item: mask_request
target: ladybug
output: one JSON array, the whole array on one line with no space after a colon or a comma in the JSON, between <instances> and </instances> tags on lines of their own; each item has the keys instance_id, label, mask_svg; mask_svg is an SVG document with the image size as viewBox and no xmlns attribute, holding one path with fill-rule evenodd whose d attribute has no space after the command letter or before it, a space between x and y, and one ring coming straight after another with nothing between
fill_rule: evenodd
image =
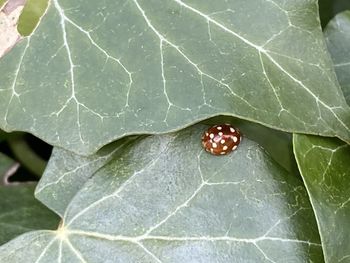
<instances>
[{"instance_id":1,"label":"ladybug","mask_svg":"<svg viewBox=\"0 0 350 263\"><path fill-rule=\"evenodd\" d=\"M221 125L216 125L211 127L205 132L202 137L202 144L205 150L210 153L214 155L225 155L229 153L234 150L236 150L238 146L242 139L242 137L238 129L235 128L228 124L223 124Z\"/></svg>"}]
</instances>

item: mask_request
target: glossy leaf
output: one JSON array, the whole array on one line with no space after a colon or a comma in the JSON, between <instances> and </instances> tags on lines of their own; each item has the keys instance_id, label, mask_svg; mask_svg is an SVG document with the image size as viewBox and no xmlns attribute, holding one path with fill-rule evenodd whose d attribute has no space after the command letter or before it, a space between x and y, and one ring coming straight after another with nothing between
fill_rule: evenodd
<instances>
[{"instance_id":1,"label":"glossy leaf","mask_svg":"<svg viewBox=\"0 0 350 263\"><path fill-rule=\"evenodd\" d=\"M36 197L47 206L62 216L67 206L78 191L91 176L99 169L108 163L111 159L120 154L120 151L123 146L136 138L128 138L116 142L103 148L94 155L87 157L77 155L61 148L55 147L45 172L36 189ZM285 133L270 129L260 125L226 116L219 116L207 120L202 123L212 125L220 123L229 123L240 130L244 136L257 142L266 150L275 161L292 174L298 175L298 170L296 166L293 152L291 136Z\"/></svg>"},{"instance_id":2,"label":"glossy leaf","mask_svg":"<svg viewBox=\"0 0 350 263\"><path fill-rule=\"evenodd\" d=\"M343 90L346 99L348 104L350 105L350 10L337 15L328 25L325 30L325 35L328 47L332 57L336 71L337 76Z\"/></svg>"},{"instance_id":3,"label":"glossy leaf","mask_svg":"<svg viewBox=\"0 0 350 263\"><path fill-rule=\"evenodd\" d=\"M118 157L123 149L121 148L136 139L132 137L120 140L110 145L107 145L95 154L87 157L77 155L69 151L56 147L54 148L46 169L35 191L35 197L58 214L63 216L64 212L71 201L76 194L82 187L88 179L92 177L94 173L113 159Z\"/></svg>"},{"instance_id":4,"label":"glossy leaf","mask_svg":"<svg viewBox=\"0 0 350 263\"><path fill-rule=\"evenodd\" d=\"M350 261L350 224L348 219L350 215L350 209L349 205L350 169L349 163L350 157L350 146L336 139L318 137L314 136L294 135L294 149L299 168L308 191L316 216L319 227L326 262L332 263L337 262L345 263ZM347 77L350 72L350 63L348 67L346 60L350 61L349 51L350 39L350 12L345 12L336 16L328 25L325 31L328 46L335 64L337 75L348 101L349 97L350 78Z\"/></svg>"},{"instance_id":5,"label":"glossy leaf","mask_svg":"<svg viewBox=\"0 0 350 263\"><path fill-rule=\"evenodd\" d=\"M35 32L25 39L0 61L0 125L7 130L24 130L33 133L51 144L82 154L92 153L107 143L129 134L169 132L218 114L235 116L286 131L336 136L350 142L350 113L336 80L320 28L316 1L269 1L261 0L219 1L143 0L102 2L98 1L82 1L52 0L47 12Z\"/></svg>"},{"instance_id":6,"label":"glossy leaf","mask_svg":"<svg viewBox=\"0 0 350 263\"><path fill-rule=\"evenodd\" d=\"M59 219L55 214L44 206L34 198L34 192L35 184L17 184L19 185L4 186L0 186L0 245L16 237L21 234L34 230L41 229L53 229L57 226ZM0 260L2 263L7 261Z\"/></svg>"},{"instance_id":7,"label":"glossy leaf","mask_svg":"<svg viewBox=\"0 0 350 263\"><path fill-rule=\"evenodd\" d=\"M11 262L36 261L42 263L58 259L64 262L189 262L274 262L322 262L322 252L313 213L304 188L300 181L289 175L274 162L270 158L257 144L245 138L237 150L230 155L218 157L207 153L201 148L200 137L206 126L195 126L175 134L159 136L152 136L141 139L122 147L123 152L114 157L89 180L69 205L64 215L63 223L57 231L41 231L29 233L18 238L0 248L0 261ZM20 245L22 250L16 250Z\"/></svg>"},{"instance_id":8,"label":"glossy leaf","mask_svg":"<svg viewBox=\"0 0 350 263\"><path fill-rule=\"evenodd\" d=\"M313 205L319 227L326 262L332 263L337 262L345 263L350 261L350 194L349 190L350 186L350 168L349 164L350 156L350 145L336 139L316 137L316 136L295 135L294 140L295 153L298 164Z\"/></svg>"}]
</instances>

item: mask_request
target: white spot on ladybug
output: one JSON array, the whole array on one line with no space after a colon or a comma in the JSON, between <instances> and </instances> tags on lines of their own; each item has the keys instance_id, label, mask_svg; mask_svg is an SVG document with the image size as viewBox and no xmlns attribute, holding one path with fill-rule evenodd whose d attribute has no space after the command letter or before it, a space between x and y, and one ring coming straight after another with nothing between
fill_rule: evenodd
<instances>
[{"instance_id":1,"label":"white spot on ladybug","mask_svg":"<svg viewBox=\"0 0 350 263\"><path fill-rule=\"evenodd\" d=\"M226 124L222 124L220 125L216 125L209 128L203 134L206 136L202 137L202 144L205 149L209 152L214 155L225 155L236 149L242 139L242 137L239 131L230 125Z\"/></svg>"}]
</instances>

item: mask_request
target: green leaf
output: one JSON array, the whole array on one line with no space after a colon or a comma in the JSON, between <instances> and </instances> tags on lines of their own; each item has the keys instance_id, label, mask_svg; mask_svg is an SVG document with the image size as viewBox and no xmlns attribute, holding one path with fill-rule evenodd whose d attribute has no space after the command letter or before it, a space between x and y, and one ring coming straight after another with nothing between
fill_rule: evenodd
<instances>
[{"instance_id":1,"label":"green leaf","mask_svg":"<svg viewBox=\"0 0 350 263\"><path fill-rule=\"evenodd\" d=\"M66 210L61 227L56 232L41 231L29 233L18 238L0 248L0 261L7 262L35 262L51 262L58 259L64 262L195 262L247 262L247 259L252 262L322 262L322 252L314 216L303 185L277 165L257 144L245 138L235 152L226 156L217 157L204 152L199 141L206 126L195 126L175 134L141 138L122 147L123 152L113 158L90 179L75 197Z\"/></svg>"},{"instance_id":2,"label":"green leaf","mask_svg":"<svg viewBox=\"0 0 350 263\"><path fill-rule=\"evenodd\" d=\"M26 0L21 16L19 17L18 26L18 32L23 36L27 36L31 34L39 22L40 19L43 15L48 6L48 0Z\"/></svg>"},{"instance_id":3,"label":"green leaf","mask_svg":"<svg viewBox=\"0 0 350 263\"><path fill-rule=\"evenodd\" d=\"M8 140L13 138L17 138L23 136L24 133L20 132L13 132L9 133L5 132L2 130L0 130L0 144L3 141Z\"/></svg>"},{"instance_id":4,"label":"green leaf","mask_svg":"<svg viewBox=\"0 0 350 263\"><path fill-rule=\"evenodd\" d=\"M18 184L20 185L0 186L0 245L10 240L23 233L34 230L41 229L54 229L57 225L60 219L54 213L45 207L34 198L34 184ZM0 260L2 262L10 262L1 260Z\"/></svg>"},{"instance_id":5,"label":"green leaf","mask_svg":"<svg viewBox=\"0 0 350 263\"><path fill-rule=\"evenodd\" d=\"M336 136L350 142L350 113L336 80L320 28L316 1L223 1L198 1L184 2L180 0L125 1L97 2L52 0L46 13L35 32L20 43L13 50L0 60L0 124L4 129L29 131L49 143L82 154L92 153L107 143L129 134L152 133L162 133L175 130L215 115L224 114L246 119L285 131Z\"/></svg>"},{"instance_id":6,"label":"green leaf","mask_svg":"<svg viewBox=\"0 0 350 263\"><path fill-rule=\"evenodd\" d=\"M35 195L42 202L57 213L62 216L67 206L78 191L91 176L99 169L118 156L119 156L121 148L131 141L135 140L137 137L132 138L127 138L106 146L95 154L87 157L77 155L61 148L55 147L44 174L37 187ZM267 151L274 160L289 172L299 176L294 157L291 137L289 134L270 129L260 125L226 116L219 116L207 120L202 123L212 125L220 123L230 123L241 131L244 136L257 142Z\"/></svg>"},{"instance_id":7,"label":"green leaf","mask_svg":"<svg viewBox=\"0 0 350 263\"><path fill-rule=\"evenodd\" d=\"M136 139L132 137L122 139L112 144L106 146L93 155L86 157L77 155L69 151L56 147L54 148L44 174L39 182L35 191L35 197L58 214L63 216L64 212L71 201L76 194L82 187L88 179L92 177L94 173L113 159L118 157L123 149L122 147Z\"/></svg>"},{"instance_id":8,"label":"green leaf","mask_svg":"<svg viewBox=\"0 0 350 263\"><path fill-rule=\"evenodd\" d=\"M316 216L320 232L326 262L350 262L350 225L349 221L350 213L350 209L349 205L350 199L349 193L350 181L350 168L349 164L350 156L350 146L336 139L301 135L294 135L294 150L298 165L311 200ZM344 92L349 102L350 80L348 76L350 72L350 64L345 61L350 61L349 51L350 39L350 12L345 12L336 16L328 25L325 31L326 40L334 61L338 78L342 86Z\"/></svg>"},{"instance_id":9,"label":"green leaf","mask_svg":"<svg viewBox=\"0 0 350 263\"><path fill-rule=\"evenodd\" d=\"M346 11L337 15L327 26L325 30L325 35L327 44L333 60L337 76L343 90L346 99L348 104L350 105L350 11Z\"/></svg>"},{"instance_id":10,"label":"green leaf","mask_svg":"<svg viewBox=\"0 0 350 263\"><path fill-rule=\"evenodd\" d=\"M6 4L8 0L0 0L0 11L5 4Z\"/></svg>"},{"instance_id":11,"label":"green leaf","mask_svg":"<svg viewBox=\"0 0 350 263\"><path fill-rule=\"evenodd\" d=\"M350 156L350 146L336 139L302 135L295 135L294 139L295 155L315 212L319 228L326 261L331 263L336 262L350 262L350 197L349 193L350 183L350 168L349 164Z\"/></svg>"},{"instance_id":12,"label":"green leaf","mask_svg":"<svg viewBox=\"0 0 350 263\"><path fill-rule=\"evenodd\" d=\"M24 135L20 136L13 136L9 138L8 138L7 142L9 147L14 155L17 161L20 162L23 167L24 167L33 174L40 178L42 175L45 169L47 162L42 157L38 155L28 143Z\"/></svg>"}]
</instances>

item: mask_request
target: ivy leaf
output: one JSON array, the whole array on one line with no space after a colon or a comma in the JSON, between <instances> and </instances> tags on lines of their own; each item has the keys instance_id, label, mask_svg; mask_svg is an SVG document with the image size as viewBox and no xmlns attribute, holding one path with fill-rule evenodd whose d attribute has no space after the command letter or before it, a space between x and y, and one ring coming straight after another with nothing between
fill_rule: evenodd
<instances>
[{"instance_id":1,"label":"ivy leaf","mask_svg":"<svg viewBox=\"0 0 350 263\"><path fill-rule=\"evenodd\" d=\"M113 158L117 158L120 154L123 147L138 137L129 137L104 147L95 154L87 157L77 155L71 152L61 148L55 147L52 154L45 171L35 191L36 198L58 214L63 216L64 212L74 196L82 187L87 180L92 177L95 172L110 162ZM269 153L270 157L291 174L299 175L298 168L296 167L292 144L292 135L275 130L250 122L237 119L227 116L218 116L204 121L203 124L210 125L214 125L220 123L230 123L241 131L245 137L255 141Z\"/></svg>"},{"instance_id":2,"label":"ivy leaf","mask_svg":"<svg viewBox=\"0 0 350 263\"><path fill-rule=\"evenodd\" d=\"M59 218L51 211L34 198L34 192L35 184L30 183L10 183L8 180L11 175L15 172L19 165L12 159L0 152L0 231L0 245L1 245L21 234L27 232L34 230L46 228L47 229L53 229L59 223Z\"/></svg>"},{"instance_id":3,"label":"ivy leaf","mask_svg":"<svg viewBox=\"0 0 350 263\"><path fill-rule=\"evenodd\" d=\"M350 181L350 168L349 164L350 156L350 145L336 139L316 137L317 136L295 135L294 139L295 155L312 203L320 230L320 234L324 251L326 262L350 262L350 224L349 220L350 214L350 197L349 193Z\"/></svg>"},{"instance_id":4,"label":"ivy leaf","mask_svg":"<svg viewBox=\"0 0 350 263\"><path fill-rule=\"evenodd\" d=\"M348 104L350 105L350 11L345 11L345 12L338 14L327 26L325 30L325 35L329 51L331 54L334 64L337 76Z\"/></svg>"},{"instance_id":5,"label":"ivy leaf","mask_svg":"<svg viewBox=\"0 0 350 263\"><path fill-rule=\"evenodd\" d=\"M144 1L139 0L106 2L94 1L74 1L52 0L45 15L35 32L27 37L8 54L0 60L0 126L7 130L20 130L29 131L49 143L82 154L90 154L110 142L129 134L152 133L163 133L175 130L215 115L224 114L246 119L285 131L336 136L350 142L350 110L337 83L330 59L327 53L318 19L317 1L223 1L204 1L160 0Z\"/></svg>"},{"instance_id":6,"label":"ivy leaf","mask_svg":"<svg viewBox=\"0 0 350 263\"><path fill-rule=\"evenodd\" d=\"M30 35L37 25L41 17L44 13L46 11L49 0L26 0L25 3L22 14L19 18L18 25L18 29L19 33L23 36L27 36Z\"/></svg>"},{"instance_id":7,"label":"ivy leaf","mask_svg":"<svg viewBox=\"0 0 350 263\"><path fill-rule=\"evenodd\" d=\"M348 163L350 159L350 146L336 139L299 135L294 135L294 150L298 165L309 194L316 216L319 227L326 262L350 262L350 224L348 219L350 215L349 201L350 173L350 168ZM350 61L349 51L350 39L348 35L350 34L350 12L343 12L335 17L327 26L325 32L328 46L335 64L337 75L349 103L350 79L348 76L350 72L350 64L345 61Z\"/></svg>"},{"instance_id":8,"label":"ivy leaf","mask_svg":"<svg viewBox=\"0 0 350 263\"><path fill-rule=\"evenodd\" d=\"M112 144L106 146L93 155L85 157L77 155L69 151L56 147L54 148L46 169L36 188L35 193L36 198L58 214L58 215L63 216L64 212L71 201L78 191L81 189L88 179L92 177L94 173L113 159L119 156L123 146L125 146L132 141L135 140L135 137L130 137L128 138L122 139Z\"/></svg>"},{"instance_id":9,"label":"ivy leaf","mask_svg":"<svg viewBox=\"0 0 350 263\"><path fill-rule=\"evenodd\" d=\"M39 229L53 229L57 226L59 219L54 213L45 207L38 201L34 197L34 192L35 184L18 184L20 185L0 186L0 244L2 244L23 233ZM1 261L4 262L13 262L11 261Z\"/></svg>"},{"instance_id":10,"label":"ivy leaf","mask_svg":"<svg viewBox=\"0 0 350 263\"><path fill-rule=\"evenodd\" d=\"M322 262L322 252L314 216L304 188L300 181L291 176L281 168L255 143L245 137L237 150L229 155L219 157L213 156L203 151L200 142L201 135L206 126L195 126L175 134L141 138L123 147L123 152L109 161L105 166L99 169L72 200L65 212L62 225L57 231L38 231L23 235L0 248L0 261L29 262L50 262L57 259L66 262L80 261L85 262L190 262L195 260L202 262L242 262L248 259L253 262Z\"/></svg>"}]
</instances>

